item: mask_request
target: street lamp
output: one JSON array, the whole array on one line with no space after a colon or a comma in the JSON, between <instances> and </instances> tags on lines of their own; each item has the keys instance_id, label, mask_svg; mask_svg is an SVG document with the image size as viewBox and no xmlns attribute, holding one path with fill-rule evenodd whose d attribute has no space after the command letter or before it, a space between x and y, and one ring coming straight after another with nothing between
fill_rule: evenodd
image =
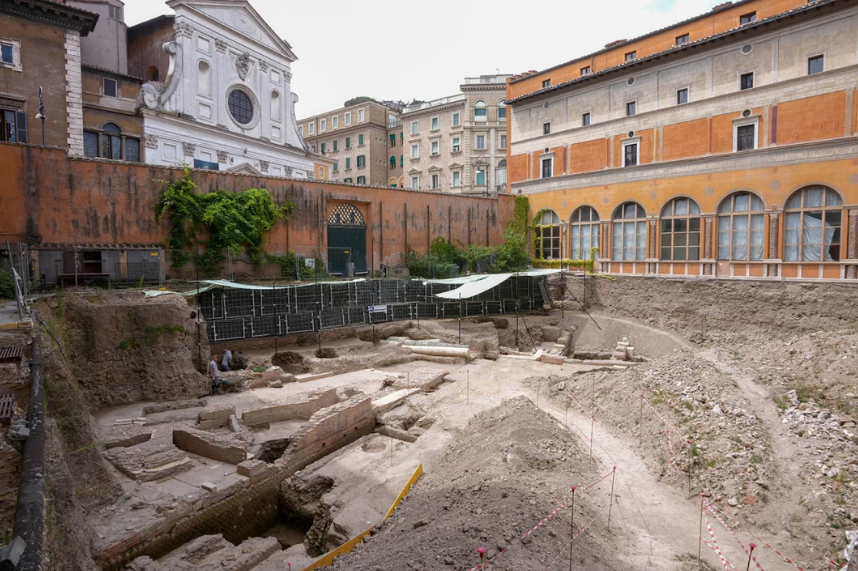
<instances>
[{"instance_id":1,"label":"street lamp","mask_svg":"<svg viewBox=\"0 0 858 571\"><path fill-rule=\"evenodd\" d=\"M42 146L46 146L45 126L46 118L45 114L43 94L43 89L41 85L39 88L39 112L35 118L41 120L42 126Z\"/></svg>"}]
</instances>

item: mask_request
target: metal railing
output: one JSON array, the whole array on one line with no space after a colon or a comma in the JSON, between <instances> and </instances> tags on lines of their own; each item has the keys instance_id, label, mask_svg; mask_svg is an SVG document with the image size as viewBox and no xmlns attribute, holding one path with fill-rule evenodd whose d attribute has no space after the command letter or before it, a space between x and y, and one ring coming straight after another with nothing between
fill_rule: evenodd
<instances>
[{"instance_id":1,"label":"metal railing","mask_svg":"<svg viewBox=\"0 0 858 571\"><path fill-rule=\"evenodd\" d=\"M464 84L467 85L483 84L498 85L504 85L508 79L514 76L511 74L501 74L499 75L485 75L477 77L471 77L465 78Z\"/></svg>"},{"instance_id":2,"label":"metal railing","mask_svg":"<svg viewBox=\"0 0 858 571\"><path fill-rule=\"evenodd\" d=\"M463 94L457 94L455 95L446 97L430 101L410 105L402 112L407 113L415 111L448 104L465 100L466 96Z\"/></svg>"}]
</instances>

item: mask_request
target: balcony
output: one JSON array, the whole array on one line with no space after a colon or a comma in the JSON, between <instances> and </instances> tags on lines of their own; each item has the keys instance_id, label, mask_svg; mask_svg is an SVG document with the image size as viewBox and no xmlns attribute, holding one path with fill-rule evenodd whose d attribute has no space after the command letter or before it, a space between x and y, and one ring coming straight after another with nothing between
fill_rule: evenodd
<instances>
[{"instance_id":1,"label":"balcony","mask_svg":"<svg viewBox=\"0 0 858 571\"><path fill-rule=\"evenodd\" d=\"M467 97L463 94L458 94L446 97L426 102L419 103L407 106L403 112L403 113L407 113L444 105L464 101Z\"/></svg>"}]
</instances>

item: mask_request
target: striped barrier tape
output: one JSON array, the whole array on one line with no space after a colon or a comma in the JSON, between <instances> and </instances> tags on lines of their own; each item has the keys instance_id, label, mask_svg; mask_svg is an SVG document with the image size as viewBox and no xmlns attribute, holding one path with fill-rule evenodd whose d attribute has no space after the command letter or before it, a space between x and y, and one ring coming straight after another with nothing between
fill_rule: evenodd
<instances>
[{"instance_id":1,"label":"striped barrier tape","mask_svg":"<svg viewBox=\"0 0 858 571\"><path fill-rule=\"evenodd\" d=\"M837 571L841 571L846 569L848 565L841 566L841 565L827 557L824 557L825 562L828 564L829 569L834 569Z\"/></svg>"},{"instance_id":2,"label":"striped barrier tape","mask_svg":"<svg viewBox=\"0 0 858 571\"><path fill-rule=\"evenodd\" d=\"M674 425L664 418L661 413L660 413L645 399L643 394L641 394L641 398L652 411L661 419L663 423L670 427L673 431L689 444L691 443L690 439L683 435Z\"/></svg>"},{"instance_id":3,"label":"striped barrier tape","mask_svg":"<svg viewBox=\"0 0 858 571\"><path fill-rule=\"evenodd\" d=\"M705 518L707 528L711 538L713 548L718 555L722 563L726 569L731 569L735 570L735 568L724 556L719 547L716 539L711 525L708 519L709 518Z\"/></svg>"},{"instance_id":4,"label":"striped barrier tape","mask_svg":"<svg viewBox=\"0 0 858 571\"><path fill-rule=\"evenodd\" d=\"M724 528L736 541L745 553L747 555L753 560L757 568L762 571L762 568L756 557L752 555L754 547L756 547L753 543L749 544L750 551L734 532L726 523L718 512L711 507L714 507L703 499L704 510L709 510Z\"/></svg>"},{"instance_id":5,"label":"striped barrier tape","mask_svg":"<svg viewBox=\"0 0 858 571\"><path fill-rule=\"evenodd\" d=\"M581 528L577 534L569 541L567 545L557 556L544 570L547 571L553 567L562 556L566 553L567 549L571 549L573 543L577 539L582 535L587 532L592 525L599 519L599 515L597 517L590 521L585 527Z\"/></svg>"},{"instance_id":6,"label":"striped barrier tape","mask_svg":"<svg viewBox=\"0 0 858 571\"><path fill-rule=\"evenodd\" d=\"M608 452L597 440L593 439L593 443L601 450L613 465L617 465L616 460ZM592 439L573 421L572 422L588 443ZM564 394L570 398L574 402L572 403L577 403L579 407L583 409L581 406L568 391L564 391ZM559 412L563 412L558 409L554 408ZM595 420L595 416L591 415L594 420Z\"/></svg>"},{"instance_id":7,"label":"striped barrier tape","mask_svg":"<svg viewBox=\"0 0 858 571\"><path fill-rule=\"evenodd\" d=\"M784 555L761 538L749 530L736 520L732 519L712 504L705 502L704 503L713 513L717 514L721 517L728 519L738 529L742 530L763 544L763 545L776 554L787 563L793 566L800 571L806 571L795 562Z\"/></svg>"},{"instance_id":8,"label":"striped barrier tape","mask_svg":"<svg viewBox=\"0 0 858 571\"><path fill-rule=\"evenodd\" d=\"M534 533L540 528L550 521L571 503L572 497L570 496L547 516L538 523L508 545L492 557L483 563L467 571L476 571L488 568L489 565L493 563L517 544ZM578 495L579 499L588 491L607 479L613 472L613 470L606 474L599 479L582 489Z\"/></svg>"}]
</instances>

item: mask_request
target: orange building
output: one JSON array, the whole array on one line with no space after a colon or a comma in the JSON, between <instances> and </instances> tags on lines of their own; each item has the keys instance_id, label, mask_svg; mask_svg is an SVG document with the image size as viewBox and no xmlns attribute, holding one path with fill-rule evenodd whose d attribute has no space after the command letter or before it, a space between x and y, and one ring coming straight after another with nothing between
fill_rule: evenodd
<instances>
[{"instance_id":1,"label":"orange building","mask_svg":"<svg viewBox=\"0 0 858 571\"><path fill-rule=\"evenodd\" d=\"M635 39L611 43L603 50L546 70L514 76L507 85L509 191L530 197L536 257L583 259L596 247L602 272L625 274L794 278L856 279L858 267L858 83L858 0L746 0L717 6L711 12Z\"/></svg>"}]
</instances>

